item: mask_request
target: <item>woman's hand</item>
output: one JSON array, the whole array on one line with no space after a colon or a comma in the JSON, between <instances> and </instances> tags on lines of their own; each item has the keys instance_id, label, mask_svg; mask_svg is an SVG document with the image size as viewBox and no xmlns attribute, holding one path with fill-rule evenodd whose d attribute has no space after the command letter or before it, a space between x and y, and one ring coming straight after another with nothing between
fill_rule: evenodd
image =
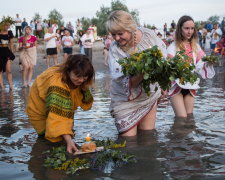
<instances>
[{"instance_id":1,"label":"woman's hand","mask_svg":"<svg viewBox=\"0 0 225 180\"><path fill-rule=\"evenodd\" d=\"M67 152L71 154L73 154L79 150L77 148L74 141L72 139L71 142L67 143Z\"/></svg>"},{"instance_id":2,"label":"woman's hand","mask_svg":"<svg viewBox=\"0 0 225 180\"><path fill-rule=\"evenodd\" d=\"M165 90L161 90L161 95L160 99L163 99L167 97L168 93L168 91L167 90L163 91Z\"/></svg>"},{"instance_id":3,"label":"woman's hand","mask_svg":"<svg viewBox=\"0 0 225 180\"><path fill-rule=\"evenodd\" d=\"M168 96L168 91L166 89L165 91L161 89L161 95L158 100L158 104L164 99Z\"/></svg>"},{"instance_id":4,"label":"woman's hand","mask_svg":"<svg viewBox=\"0 0 225 180\"><path fill-rule=\"evenodd\" d=\"M141 74L131 77L131 86L133 87L137 87L143 79L143 74Z\"/></svg>"},{"instance_id":5,"label":"woman's hand","mask_svg":"<svg viewBox=\"0 0 225 180\"><path fill-rule=\"evenodd\" d=\"M72 139L70 135L66 134L64 135L62 135L65 141L66 141L67 147L67 152L71 154L73 154L77 151L78 151L77 147L76 147L75 143Z\"/></svg>"},{"instance_id":6,"label":"woman's hand","mask_svg":"<svg viewBox=\"0 0 225 180\"><path fill-rule=\"evenodd\" d=\"M24 46L23 45L23 49L28 49L30 47Z\"/></svg>"},{"instance_id":7,"label":"woman's hand","mask_svg":"<svg viewBox=\"0 0 225 180\"><path fill-rule=\"evenodd\" d=\"M206 62L206 67L212 66L216 64L216 62Z\"/></svg>"}]
</instances>

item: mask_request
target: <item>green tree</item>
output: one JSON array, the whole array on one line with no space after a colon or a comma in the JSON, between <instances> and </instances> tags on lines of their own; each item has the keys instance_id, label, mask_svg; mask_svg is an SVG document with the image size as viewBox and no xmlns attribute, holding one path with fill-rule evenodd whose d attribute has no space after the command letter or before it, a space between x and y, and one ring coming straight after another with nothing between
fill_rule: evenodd
<instances>
[{"instance_id":1,"label":"green tree","mask_svg":"<svg viewBox=\"0 0 225 180\"><path fill-rule=\"evenodd\" d=\"M128 7L119 0L113 0L111 3L111 11L119 10L123 10L124 11L129 12Z\"/></svg>"},{"instance_id":2,"label":"green tree","mask_svg":"<svg viewBox=\"0 0 225 180\"><path fill-rule=\"evenodd\" d=\"M133 9L135 10L130 11L131 14L134 19L139 26L140 24L139 15L139 11L137 9Z\"/></svg>"},{"instance_id":3,"label":"green tree","mask_svg":"<svg viewBox=\"0 0 225 180\"><path fill-rule=\"evenodd\" d=\"M208 19L208 21L210 21L212 23L218 23L220 18L219 16L215 15L214 16L210 16Z\"/></svg>"},{"instance_id":4,"label":"green tree","mask_svg":"<svg viewBox=\"0 0 225 180\"><path fill-rule=\"evenodd\" d=\"M154 26L155 25L145 24L145 27L149 29L152 29Z\"/></svg>"},{"instance_id":5,"label":"green tree","mask_svg":"<svg viewBox=\"0 0 225 180\"><path fill-rule=\"evenodd\" d=\"M39 13L35 13L33 19L34 20L36 20L37 21L42 19L41 15Z\"/></svg>"},{"instance_id":6,"label":"green tree","mask_svg":"<svg viewBox=\"0 0 225 180\"><path fill-rule=\"evenodd\" d=\"M59 12L55 9L54 9L51 11L50 12L48 16L50 22L53 23L57 23L59 26L64 25L63 17L60 12Z\"/></svg>"},{"instance_id":7,"label":"green tree","mask_svg":"<svg viewBox=\"0 0 225 180\"><path fill-rule=\"evenodd\" d=\"M94 17L91 19L82 17L81 21L83 25L83 30L85 30L92 24L96 25L97 29L98 36L99 35L103 35L107 34L107 33L106 29L105 24L110 13L116 10L123 10L127 12L131 13L131 14L138 25L139 23L139 13L137 9L129 11L128 7L122 1L118 0L112 0L111 5L111 7L106 7L102 5L100 8L100 10L96 12L96 17Z\"/></svg>"},{"instance_id":8,"label":"green tree","mask_svg":"<svg viewBox=\"0 0 225 180\"><path fill-rule=\"evenodd\" d=\"M98 23L98 19L96 18L92 18L91 20L91 24L96 25Z\"/></svg>"},{"instance_id":9,"label":"green tree","mask_svg":"<svg viewBox=\"0 0 225 180\"><path fill-rule=\"evenodd\" d=\"M80 21L81 21L83 26L83 30L86 31L88 28L92 23L91 24L91 19L89 18L82 17Z\"/></svg>"},{"instance_id":10,"label":"green tree","mask_svg":"<svg viewBox=\"0 0 225 180\"><path fill-rule=\"evenodd\" d=\"M206 21L195 21L195 26L198 31L199 29L204 28L204 27L206 23Z\"/></svg>"},{"instance_id":11,"label":"green tree","mask_svg":"<svg viewBox=\"0 0 225 180\"><path fill-rule=\"evenodd\" d=\"M96 14L98 20L96 25L97 27L97 31L98 35L103 35L107 34L106 28L105 27L105 23L107 20L108 15L111 13L111 8L102 6L100 9L100 11L97 11Z\"/></svg>"},{"instance_id":12,"label":"green tree","mask_svg":"<svg viewBox=\"0 0 225 180\"><path fill-rule=\"evenodd\" d=\"M122 10L130 13L138 25L139 23L139 16L138 18L139 14L139 11L136 9L129 11L128 7L122 2L119 0L113 0L111 3L111 12L117 10Z\"/></svg>"}]
</instances>

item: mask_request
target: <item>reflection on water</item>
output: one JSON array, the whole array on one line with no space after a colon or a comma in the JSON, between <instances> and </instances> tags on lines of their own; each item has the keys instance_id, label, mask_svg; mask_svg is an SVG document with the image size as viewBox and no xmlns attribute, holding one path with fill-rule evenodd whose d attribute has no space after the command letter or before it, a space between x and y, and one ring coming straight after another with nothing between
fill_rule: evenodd
<instances>
[{"instance_id":1,"label":"reflection on water","mask_svg":"<svg viewBox=\"0 0 225 180\"><path fill-rule=\"evenodd\" d=\"M26 180L24 179L51 180L64 179L68 180L73 179L94 179L98 180L102 179L106 180L129 179L133 180L162 179L225 179L225 121L225 71L218 66L216 77L212 80L202 81L202 87L199 91L195 104L194 115L184 119L174 119L173 111L168 100L162 101L159 106L157 116L156 131L139 131L137 136L133 137L118 137L116 128L108 110L110 101L109 94L110 80L107 73L101 72L96 72L96 85L93 91L95 101L92 110L88 111L83 111L78 109L75 115L75 122L74 127L76 134L75 140L80 145L83 141L88 132L91 136L97 139L104 139L108 137L119 141L120 142L127 141L127 147L123 150L136 155L138 162L134 164L130 164L106 173L90 171L80 171L78 175L67 175L63 172L58 171L43 167L43 156L42 152L58 144L52 144L38 137L27 121L27 117L25 111L26 98L30 88L21 88L21 84L15 84L15 89L12 91L0 90L0 165L1 169L0 174L2 179L12 180L17 179Z\"/></svg>"}]
</instances>

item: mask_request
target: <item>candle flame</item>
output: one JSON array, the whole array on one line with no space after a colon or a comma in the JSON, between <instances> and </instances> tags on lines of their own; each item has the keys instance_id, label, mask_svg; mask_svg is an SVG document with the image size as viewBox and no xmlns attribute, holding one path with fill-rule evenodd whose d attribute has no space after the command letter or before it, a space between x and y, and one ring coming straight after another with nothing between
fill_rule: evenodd
<instances>
[{"instance_id":1,"label":"candle flame","mask_svg":"<svg viewBox=\"0 0 225 180\"><path fill-rule=\"evenodd\" d=\"M92 140L91 139L89 132L86 137L85 136L85 140L88 142Z\"/></svg>"}]
</instances>

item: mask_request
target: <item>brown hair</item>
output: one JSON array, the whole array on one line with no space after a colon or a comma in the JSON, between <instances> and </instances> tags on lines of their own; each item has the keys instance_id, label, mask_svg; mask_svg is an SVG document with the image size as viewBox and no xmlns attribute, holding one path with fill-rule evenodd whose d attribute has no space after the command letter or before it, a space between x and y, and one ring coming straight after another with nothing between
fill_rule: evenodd
<instances>
[{"instance_id":1,"label":"brown hair","mask_svg":"<svg viewBox=\"0 0 225 180\"><path fill-rule=\"evenodd\" d=\"M194 21L192 17L185 15L181 17L178 21L175 34L175 40L177 49L184 49L183 43L182 43L184 39L182 32L182 27L185 22L189 21L193 21L194 24ZM198 39L196 27L194 27L194 32L192 36L189 41L190 41L192 49L196 54L197 50L197 45Z\"/></svg>"},{"instance_id":2,"label":"brown hair","mask_svg":"<svg viewBox=\"0 0 225 180\"><path fill-rule=\"evenodd\" d=\"M86 55L78 54L74 54L76 55L71 55L67 58L66 62L59 66L59 72L63 73L62 74L62 81L65 83L72 89L76 88L75 86L70 79L70 75L69 77L70 72L73 72L76 76L81 77L88 77L86 81L81 85L81 88L84 90L88 89L93 83L95 78L95 72L93 67L90 61Z\"/></svg>"}]
</instances>

